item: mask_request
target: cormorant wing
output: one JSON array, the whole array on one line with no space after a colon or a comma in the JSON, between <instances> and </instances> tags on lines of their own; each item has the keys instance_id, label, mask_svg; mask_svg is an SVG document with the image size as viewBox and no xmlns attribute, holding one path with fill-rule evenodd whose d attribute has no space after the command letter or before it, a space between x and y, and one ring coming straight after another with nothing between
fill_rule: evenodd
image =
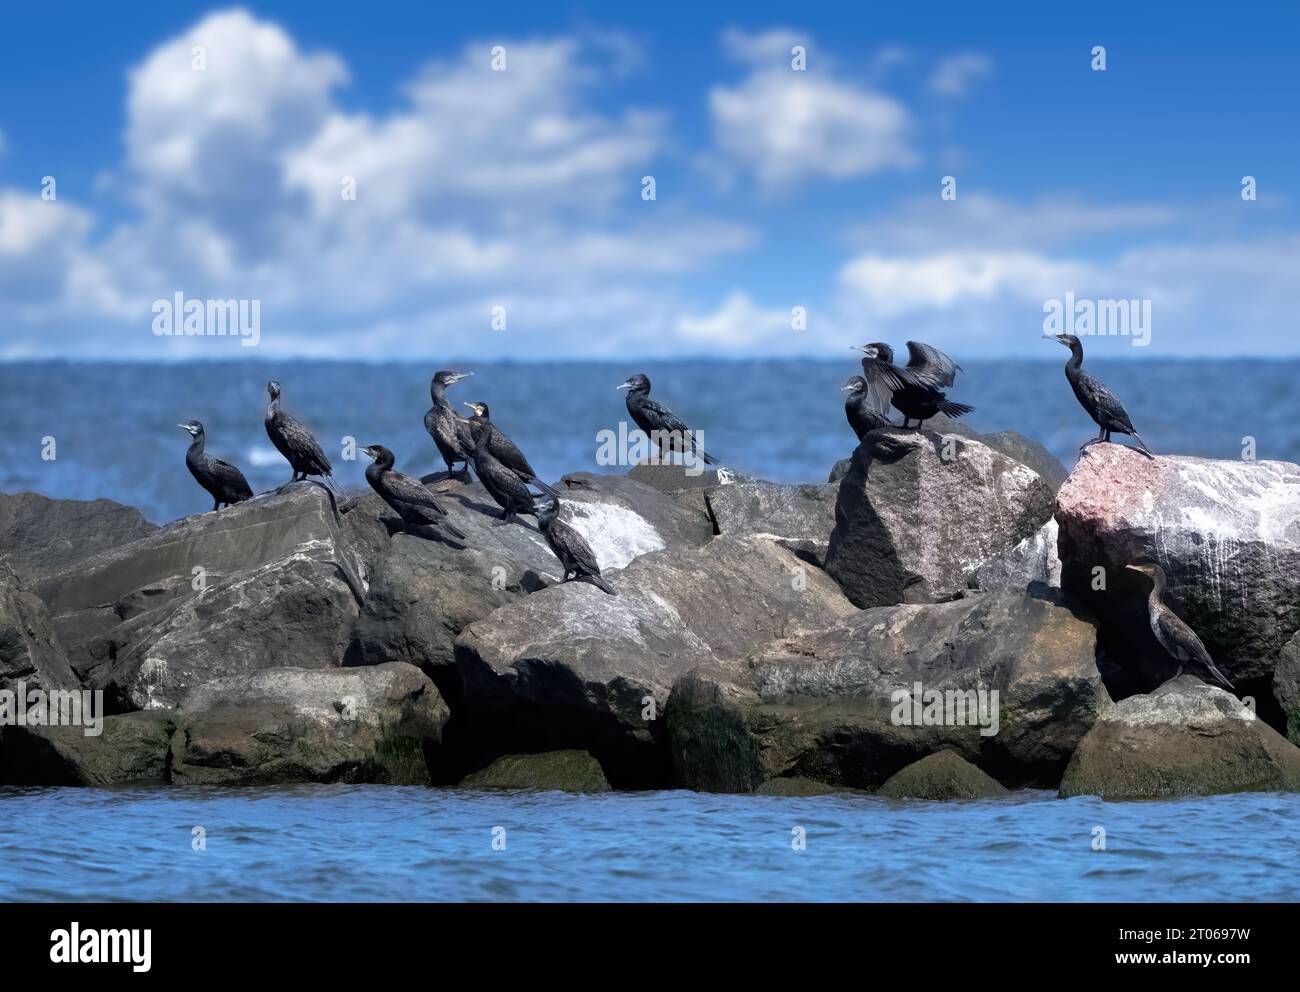
<instances>
[{"instance_id":1,"label":"cormorant wing","mask_svg":"<svg viewBox=\"0 0 1300 992\"><path fill-rule=\"evenodd\" d=\"M867 383L867 401L870 409L883 417L887 417L890 407L890 402L894 393L905 385L906 381L899 369L882 359L864 356L861 363L864 377Z\"/></svg>"},{"instance_id":2,"label":"cormorant wing","mask_svg":"<svg viewBox=\"0 0 1300 992\"><path fill-rule=\"evenodd\" d=\"M650 398L645 398L640 405L642 410L652 422L652 429L668 432L678 432L684 434L690 433L690 428L668 408Z\"/></svg>"},{"instance_id":3,"label":"cormorant wing","mask_svg":"<svg viewBox=\"0 0 1300 992\"><path fill-rule=\"evenodd\" d=\"M214 457L209 459L209 466L213 475L227 485L251 493L251 489L242 471L230 463Z\"/></svg>"},{"instance_id":4,"label":"cormorant wing","mask_svg":"<svg viewBox=\"0 0 1300 992\"><path fill-rule=\"evenodd\" d=\"M296 455L304 460L313 459L324 473L332 473L332 466L316 438L306 426L288 414L282 412L277 426L286 445Z\"/></svg>"},{"instance_id":5,"label":"cormorant wing","mask_svg":"<svg viewBox=\"0 0 1300 992\"><path fill-rule=\"evenodd\" d=\"M1231 683L1215 665L1212 658L1197 634L1171 610L1167 607L1158 613L1156 621L1160 628L1166 646L1175 645L1177 650L1170 650L1176 659L1185 664L1199 666L1207 671L1222 684L1231 687Z\"/></svg>"},{"instance_id":6,"label":"cormorant wing","mask_svg":"<svg viewBox=\"0 0 1300 992\"><path fill-rule=\"evenodd\" d=\"M383 475L382 480L393 496L402 502L431 509L440 515L446 515L447 510L425 486L415 478L396 471L391 470Z\"/></svg>"},{"instance_id":7,"label":"cormorant wing","mask_svg":"<svg viewBox=\"0 0 1300 992\"><path fill-rule=\"evenodd\" d=\"M505 466L515 472L524 474L531 478L537 475L522 452L507 435L493 424L491 436L489 442L489 448L493 456Z\"/></svg>"},{"instance_id":8,"label":"cormorant wing","mask_svg":"<svg viewBox=\"0 0 1300 992\"><path fill-rule=\"evenodd\" d=\"M572 527L557 519L551 525L552 538L564 549L572 560L580 566L583 571L600 575L600 566L588 542Z\"/></svg>"},{"instance_id":9,"label":"cormorant wing","mask_svg":"<svg viewBox=\"0 0 1300 992\"><path fill-rule=\"evenodd\" d=\"M1094 417L1100 423L1109 425L1123 433L1132 433L1134 429L1128 414L1119 400L1103 383L1085 372L1079 372L1078 385L1088 397L1093 407Z\"/></svg>"},{"instance_id":10,"label":"cormorant wing","mask_svg":"<svg viewBox=\"0 0 1300 992\"><path fill-rule=\"evenodd\" d=\"M918 341L908 341L907 346L910 357L907 367L916 376L936 388L951 387L955 381L956 373L962 369L954 360L933 346Z\"/></svg>"}]
</instances>

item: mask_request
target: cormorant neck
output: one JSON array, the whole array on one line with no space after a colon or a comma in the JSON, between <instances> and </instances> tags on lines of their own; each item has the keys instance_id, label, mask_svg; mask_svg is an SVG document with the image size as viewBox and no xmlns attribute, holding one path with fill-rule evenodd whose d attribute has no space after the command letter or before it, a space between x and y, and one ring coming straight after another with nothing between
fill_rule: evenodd
<instances>
[{"instance_id":1,"label":"cormorant neck","mask_svg":"<svg viewBox=\"0 0 1300 992\"><path fill-rule=\"evenodd\" d=\"M439 406L446 405L447 401L445 395L445 385L436 379L431 381L430 391L431 399L435 406Z\"/></svg>"},{"instance_id":2,"label":"cormorant neck","mask_svg":"<svg viewBox=\"0 0 1300 992\"><path fill-rule=\"evenodd\" d=\"M201 434L194 437L188 450L187 454L195 456L203 454L205 444L205 436Z\"/></svg>"},{"instance_id":3,"label":"cormorant neck","mask_svg":"<svg viewBox=\"0 0 1300 992\"><path fill-rule=\"evenodd\" d=\"M1162 602L1163 596L1166 586L1166 579L1162 572L1158 571L1153 574L1153 585L1151 595L1152 600L1156 602Z\"/></svg>"},{"instance_id":4,"label":"cormorant neck","mask_svg":"<svg viewBox=\"0 0 1300 992\"><path fill-rule=\"evenodd\" d=\"M1078 371L1081 367L1083 360L1083 352L1081 344L1076 341L1070 345L1071 357L1067 364L1066 369L1074 371Z\"/></svg>"},{"instance_id":5,"label":"cormorant neck","mask_svg":"<svg viewBox=\"0 0 1300 992\"><path fill-rule=\"evenodd\" d=\"M474 454L480 454L485 452L489 440L490 428L490 421L478 414L473 420L477 421L475 439Z\"/></svg>"}]
</instances>

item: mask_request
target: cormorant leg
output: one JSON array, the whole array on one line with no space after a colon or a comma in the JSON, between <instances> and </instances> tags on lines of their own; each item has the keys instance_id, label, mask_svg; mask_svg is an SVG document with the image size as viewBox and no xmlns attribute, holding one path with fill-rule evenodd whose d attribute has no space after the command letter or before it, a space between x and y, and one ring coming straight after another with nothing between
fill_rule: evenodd
<instances>
[{"instance_id":1,"label":"cormorant leg","mask_svg":"<svg viewBox=\"0 0 1300 992\"><path fill-rule=\"evenodd\" d=\"M1105 434L1104 441L1108 443L1113 443L1111 436L1111 431L1108 430L1103 433Z\"/></svg>"}]
</instances>

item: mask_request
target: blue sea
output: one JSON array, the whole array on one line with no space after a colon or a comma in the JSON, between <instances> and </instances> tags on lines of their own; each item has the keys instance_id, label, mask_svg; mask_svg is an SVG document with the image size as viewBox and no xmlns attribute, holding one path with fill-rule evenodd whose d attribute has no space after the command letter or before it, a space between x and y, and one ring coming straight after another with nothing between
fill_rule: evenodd
<instances>
[{"instance_id":1,"label":"blue sea","mask_svg":"<svg viewBox=\"0 0 1300 992\"><path fill-rule=\"evenodd\" d=\"M189 475L183 461L189 437L175 425L191 417L205 422L209 452L241 466L256 492L280 485L291 474L262 428L268 378L282 382L284 408L312 427L333 457L350 436L361 446L380 442L396 452L399 469L421 473L444 468L423 426L433 365L285 361L252 363L132 364L44 362L0 364L0 491L32 490L68 499L106 497L135 505L157 523L212 507ZM446 362L477 374L452 388L452 399L487 401L495 421L518 442L540 474L550 480L572 471L626 471L597 464L598 434L628 417L617 385L639 370L652 377L653 394L704 435L706 448L740 471L782 482L824 482L833 463L851 452L856 442L844 418L840 385L859 368L847 346L844 361L507 364ZM1088 366L1121 396L1136 425L1155 452L1241 458L1244 437L1254 437L1257 458L1300 461L1300 421L1294 400L1300 361L1089 361ZM1016 430L1045 444L1069 467L1096 427L1078 405L1063 375L1064 348L1058 361L967 362L950 396L978 408L968 421L980 431ZM364 487L364 456L350 463L334 456L337 477L344 486ZM46 436L55 440L55 459L42 459Z\"/></svg>"},{"instance_id":2,"label":"blue sea","mask_svg":"<svg viewBox=\"0 0 1300 992\"><path fill-rule=\"evenodd\" d=\"M799 798L700 795L682 791L576 796L553 793L499 794L411 788L317 786L268 789L0 789L0 854L10 900L864 900L1271 901L1300 899L1300 797L1263 794L1112 804L1033 791L976 803L903 803L866 796ZM0 491L34 490L56 497L117 499L162 522L211 507L182 464L188 437L174 425L190 417L205 421L211 453L238 463L258 491L283 483L290 474L262 431L266 379L281 380L286 409L315 428L328 450L337 451L346 437L389 446L409 473L443 468L422 426L432 366L285 361L199 364L23 363L0 365ZM545 478L573 471L624 471L596 464L597 435L626 417L618 384L637 370L651 375L655 395L705 435L707 448L740 471L779 481L819 482L854 447L838 388L857 367L847 348L844 361L509 364L444 363L478 373L451 391L457 400L483 400ZM1237 459L1248 436L1260 457L1300 461L1300 424L1294 397L1300 362L1090 362L1088 366L1122 397L1139 429L1155 451ZM1043 442L1069 467L1093 430L1055 362L970 362L951 395L978 408L969 423L981 431L1016 430ZM344 486L363 486L363 464L335 459ZM505 827L506 850L492 850L493 827ZM191 850L195 826L206 830L206 851ZM790 846L794 828L806 831L806 850ZM1092 849L1098 826L1106 832L1106 850ZM41 457L53 437L55 458Z\"/></svg>"},{"instance_id":3,"label":"blue sea","mask_svg":"<svg viewBox=\"0 0 1300 992\"><path fill-rule=\"evenodd\" d=\"M802 798L709 795L678 791L579 796L548 792L506 794L425 788L339 785L260 789L0 789L0 859L6 867L6 898L25 901L887 901L1192 901L1263 902L1300 900L1300 795L1255 794L1116 804L1031 791L994 800L942 803L892 801L869 796ZM203 827L206 849L194 850L194 828ZM803 828L804 849L794 849L795 828ZM1094 850L1099 828L1104 831L1105 850Z\"/></svg>"}]
</instances>

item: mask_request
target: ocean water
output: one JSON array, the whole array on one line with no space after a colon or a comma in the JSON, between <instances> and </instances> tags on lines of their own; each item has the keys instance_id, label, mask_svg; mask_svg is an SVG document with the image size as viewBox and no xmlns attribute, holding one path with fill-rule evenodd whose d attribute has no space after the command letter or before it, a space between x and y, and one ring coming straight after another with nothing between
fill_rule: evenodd
<instances>
[{"instance_id":1,"label":"ocean water","mask_svg":"<svg viewBox=\"0 0 1300 992\"><path fill-rule=\"evenodd\" d=\"M893 901L1294 901L1300 898L1300 795L1259 794L1111 804L1089 798L1059 800L1047 792L1023 792L995 800L947 803L901 802L867 796L802 798L709 795L678 791L578 796L548 792L507 794L419 788L339 785L262 789L0 789L0 860L6 865L6 897L15 901ZM192 850L193 828L204 828L207 850ZM505 850L492 849L496 827L504 828ZM805 850L793 849L794 829L804 829ZM1093 850L1097 827L1105 830L1105 850Z\"/></svg>"},{"instance_id":2,"label":"ocean water","mask_svg":"<svg viewBox=\"0 0 1300 992\"><path fill-rule=\"evenodd\" d=\"M336 458L346 436L394 449L400 469L422 473L444 468L423 426L433 365L287 361L250 363L134 364L45 362L0 364L0 491L32 490L62 498L110 498L138 506L151 520L162 522L212 506L183 466L188 437L175 424L194 417L206 423L209 451L242 467L256 492L276 486L289 478L289 468L270 444L263 427L267 379L282 381L285 408L314 429L334 461L342 485L364 488L364 462ZM628 418L617 385L638 370L651 375L654 394L705 436L706 448L740 471L782 482L823 482L835 461L851 452L856 442L843 417L841 384L859 368L847 346L843 361L679 362L653 364L565 363L557 364L447 363L477 373L451 389L453 400L485 400L498 424L517 441L542 476L553 480L571 471L626 471L596 464L597 434ZM1300 362L1090 361L1088 366L1120 395L1139 430L1156 452L1239 459L1245 437L1254 437L1257 457L1300 461L1300 423L1294 395ZM951 395L978 408L968 421L979 431L1016 430L1047 445L1069 467L1095 427L1076 402L1063 375L1064 348L1056 361L968 362ZM42 458L47 436L55 439L55 459ZM1223 389L1226 382L1249 383L1249 389Z\"/></svg>"}]
</instances>

